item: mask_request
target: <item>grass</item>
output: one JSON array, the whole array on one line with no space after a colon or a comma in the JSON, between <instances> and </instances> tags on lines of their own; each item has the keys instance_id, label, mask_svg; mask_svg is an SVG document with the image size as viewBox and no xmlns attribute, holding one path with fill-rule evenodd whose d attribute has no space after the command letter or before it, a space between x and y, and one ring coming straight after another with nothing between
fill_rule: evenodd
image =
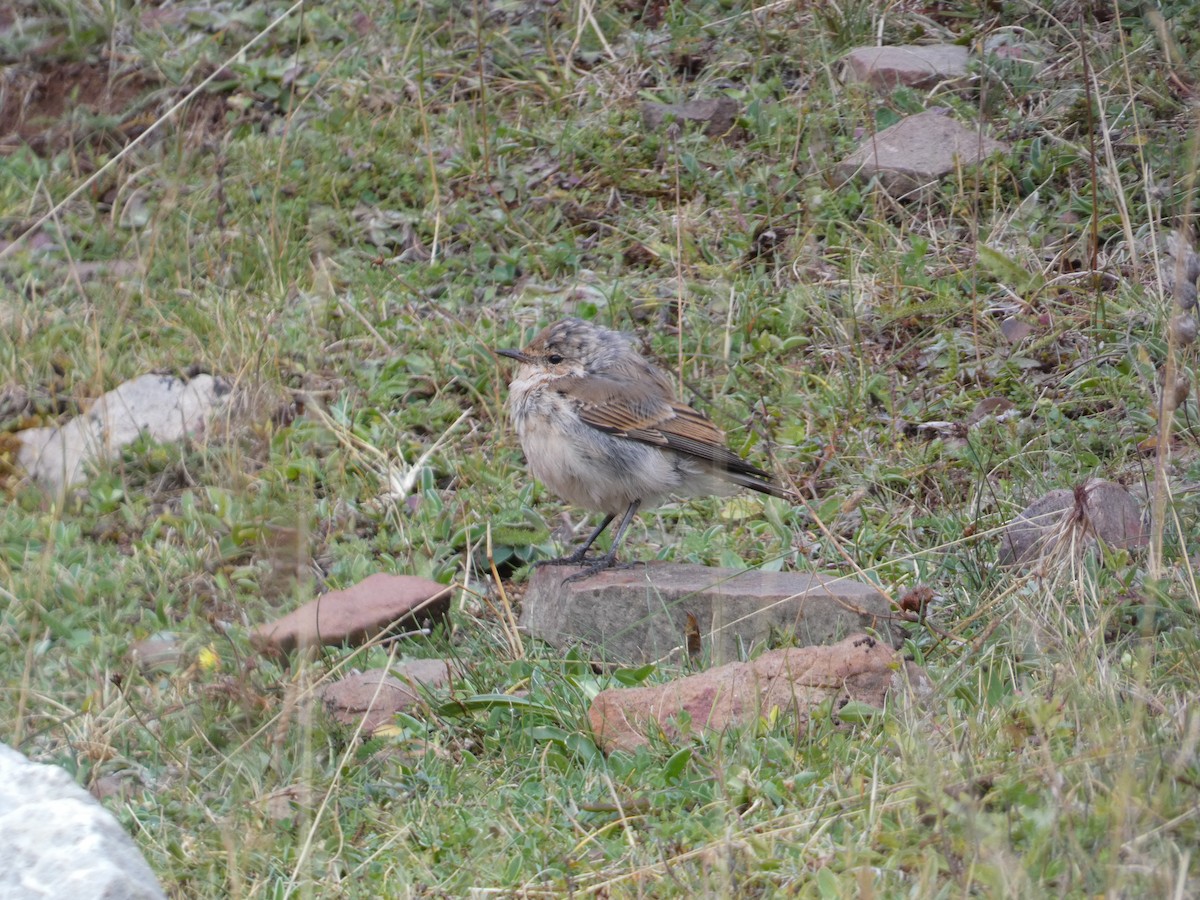
<instances>
[{"instance_id":1,"label":"grass","mask_svg":"<svg viewBox=\"0 0 1200 900\"><path fill-rule=\"evenodd\" d=\"M172 896L1040 896L1188 896L1197 892L1198 744L1195 399L1161 413L1160 372L1194 368L1194 347L1167 341L1173 300L1163 292L1154 247L1192 217L1197 33L1190 6L983 4L912 12L867 1L836 5L416 3L136 5L20 1L0 44L13 78L119 76L137 91L79 94L72 114L39 119L36 90L0 163L0 429L58 420L130 376L199 365L234 382L238 406L210 441L181 447L141 443L58 503L4 475L9 500L0 509L0 654L10 677L0 707L8 743L102 791ZM527 476L503 414L506 371L490 353L569 313L640 332L653 356L680 372L683 394L729 430L735 447L802 490L808 507L703 499L641 515L625 552L707 564L861 573L894 594L930 587L929 627L913 624L905 646L939 685L932 702L853 725L820 711L805 732L783 717L731 733L604 758L592 742L585 714L596 690L674 671L595 673L579 654L511 640L499 616L487 547L515 597L529 561L554 552L561 504ZM460 584L450 627L425 638L281 666L250 648L249 629L313 596L383 570ZM998 528L1037 495L1097 476L1168 492L1161 544L1019 572L997 569ZM832 176L861 135L929 105L944 105L1012 144L1013 153L902 205ZM881 98L837 79L837 55L860 43L945 39L976 45L1003 30L1047 62L980 62L978 90L930 98L903 89ZM313 693L325 679L406 655L453 658L455 704L437 701L367 741L327 719ZM637 103L726 94L744 105L734 136L644 131ZM151 635L176 641L178 664L144 671L129 650ZM122 152L149 123L211 74L211 83L141 144ZM1167 420L1176 439L1161 468L1149 443ZM969 424L973 409L1003 396L1014 412Z\"/></svg>"}]
</instances>

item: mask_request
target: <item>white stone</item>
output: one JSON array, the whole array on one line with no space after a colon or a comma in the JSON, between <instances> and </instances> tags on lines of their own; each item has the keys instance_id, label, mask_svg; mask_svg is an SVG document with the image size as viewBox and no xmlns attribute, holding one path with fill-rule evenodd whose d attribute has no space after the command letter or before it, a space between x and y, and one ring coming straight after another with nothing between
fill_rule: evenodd
<instances>
[{"instance_id":1,"label":"white stone","mask_svg":"<svg viewBox=\"0 0 1200 900\"><path fill-rule=\"evenodd\" d=\"M18 451L18 462L34 480L49 490L60 491L84 480L87 464L117 459L124 448L144 434L157 441L172 442L201 433L214 410L222 404L228 390L220 380L205 373L186 381L172 376L146 374L126 382L99 398L86 413L59 426L27 429L16 433L21 445Z\"/></svg>"},{"instance_id":2,"label":"white stone","mask_svg":"<svg viewBox=\"0 0 1200 900\"><path fill-rule=\"evenodd\" d=\"M117 821L61 768L33 762L9 747L0 743L0 896L9 900L166 900L154 875L134 843Z\"/></svg>"}]
</instances>

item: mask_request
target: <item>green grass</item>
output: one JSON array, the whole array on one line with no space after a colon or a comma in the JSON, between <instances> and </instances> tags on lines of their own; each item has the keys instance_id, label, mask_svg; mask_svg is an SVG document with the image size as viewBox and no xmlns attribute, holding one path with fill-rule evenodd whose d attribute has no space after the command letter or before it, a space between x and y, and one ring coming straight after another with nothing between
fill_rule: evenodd
<instances>
[{"instance_id":1,"label":"green grass","mask_svg":"<svg viewBox=\"0 0 1200 900\"><path fill-rule=\"evenodd\" d=\"M727 2L528 4L335 2L293 10L285 3L161 7L165 25L141 5L21 1L22 28L0 32L0 58L21 76L64 65L139 73L145 84L123 109L78 109L32 149L8 144L0 161L0 241L47 219L0 261L0 429L58 420L128 377L201 365L236 384L237 410L206 442L180 447L139 443L58 504L15 481L0 456L0 658L10 675L0 706L7 741L32 757L65 765L84 785L120 784L107 799L171 894L182 897L566 896L1187 896L1197 892L1199 593L1196 586L1196 401L1175 411L1162 546L1023 573L996 569L997 528L1042 492L1102 476L1140 488L1155 481L1159 377L1169 358L1190 373L1195 349L1166 341L1171 313L1149 248L1191 218L1196 124L1182 88L1196 80L1196 16L1187 4L1164 7L1161 27L1137 6L982 4L912 13L872 2L751 8ZM596 690L676 671L595 674L579 657L506 635L486 548L517 595L529 561L554 553L561 503L527 475L503 413L507 369L490 353L569 313L640 332L653 356L681 373L684 396L729 430L734 447L800 489L809 507L704 499L643 514L628 534L627 556L868 576L897 596L920 584L934 591L928 626L910 627L905 651L928 667L939 690L930 702L852 726L819 709L806 731L787 718L605 759L591 741L586 708ZM281 666L250 647L249 630L312 596L383 570L459 584L449 629L401 644ZM946 105L1012 144L1014 152L903 206L832 175L860 135L929 105ZM1003 27L1041 45L1047 64L981 64L982 90L930 98L902 89L883 99L837 79L837 55L860 43L947 39L976 45ZM511 694L518 702L433 703L366 742L327 719L313 691L346 669L384 665L391 655L452 657L456 701ZM724 94L744 104L737 135L645 133L637 104ZM154 634L179 640L179 665L144 673L128 651ZM154 117L215 71L214 82L149 140L119 153ZM968 425L970 412L986 397L1007 397L1015 414ZM1013 316L1033 329L1014 343L1000 329ZM753 254L756 233L778 232L773 253Z\"/></svg>"}]
</instances>

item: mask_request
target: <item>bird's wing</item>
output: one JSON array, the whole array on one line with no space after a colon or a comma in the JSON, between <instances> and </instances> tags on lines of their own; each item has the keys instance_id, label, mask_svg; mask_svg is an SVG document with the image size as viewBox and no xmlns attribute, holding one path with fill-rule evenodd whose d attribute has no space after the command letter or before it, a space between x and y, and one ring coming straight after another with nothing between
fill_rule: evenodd
<instances>
[{"instance_id":1,"label":"bird's wing","mask_svg":"<svg viewBox=\"0 0 1200 900\"><path fill-rule=\"evenodd\" d=\"M594 375L585 377L570 377L557 380L553 386L560 394L573 400L581 419L587 424L603 432L671 450L710 465L737 483L768 493L784 496L769 474L744 460L726 447L724 434L702 413L672 397L657 384L633 385Z\"/></svg>"}]
</instances>

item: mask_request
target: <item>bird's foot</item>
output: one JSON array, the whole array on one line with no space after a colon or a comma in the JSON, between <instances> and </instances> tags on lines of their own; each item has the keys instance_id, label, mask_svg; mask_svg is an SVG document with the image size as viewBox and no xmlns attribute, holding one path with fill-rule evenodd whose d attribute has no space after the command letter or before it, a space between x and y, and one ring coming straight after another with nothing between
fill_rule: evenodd
<instances>
[{"instance_id":1,"label":"bird's foot","mask_svg":"<svg viewBox=\"0 0 1200 900\"><path fill-rule=\"evenodd\" d=\"M634 568L639 563L618 563L615 559L615 555L610 553L575 573L563 579L561 583L563 585L577 582L587 579L600 572L611 569L616 570Z\"/></svg>"}]
</instances>

